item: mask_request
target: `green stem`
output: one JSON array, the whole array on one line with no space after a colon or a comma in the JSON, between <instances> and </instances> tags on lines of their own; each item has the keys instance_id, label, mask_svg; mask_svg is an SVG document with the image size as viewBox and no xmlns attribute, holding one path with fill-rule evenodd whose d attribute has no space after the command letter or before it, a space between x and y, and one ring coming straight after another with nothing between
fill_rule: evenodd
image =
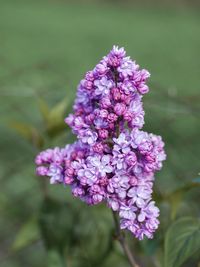
<instances>
[{"instance_id":1,"label":"green stem","mask_svg":"<svg viewBox=\"0 0 200 267\"><path fill-rule=\"evenodd\" d=\"M123 250L125 255L127 258L129 262L131 267L140 267L137 263L131 251L125 238L125 236L122 232L120 228L119 222L118 219L117 213L113 211L113 217L115 225L116 233L116 237L120 244Z\"/></svg>"}]
</instances>

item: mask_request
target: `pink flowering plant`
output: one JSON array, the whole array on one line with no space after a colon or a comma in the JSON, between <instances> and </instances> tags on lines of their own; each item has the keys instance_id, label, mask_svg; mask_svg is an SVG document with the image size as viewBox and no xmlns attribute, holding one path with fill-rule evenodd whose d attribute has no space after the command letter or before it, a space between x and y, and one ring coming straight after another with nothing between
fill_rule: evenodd
<instances>
[{"instance_id":1,"label":"pink flowering plant","mask_svg":"<svg viewBox=\"0 0 200 267\"><path fill-rule=\"evenodd\" d=\"M62 148L48 149L39 153L35 160L37 167L37 175L49 177L51 184L63 184L69 186L74 197L78 198L89 205L94 205L104 202L113 212L116 224L121 235L121 229L128 229L136 239L142 240L145 236L151 239L159 224L159 210L152 198L155 173L161 169L166 156L164 149L164 143L161 137L141 130L144 124L144 112L142 99L144 94L148 93L149 89L146 83L150 75L148 71L140 68L138 64L127 56L124 48L115 47L99 62L93 70L87 72L84 78L78 86L76 98L73 108L74 112L68 115L65 121L77 137L75 143L66 145ZM128 255L129 251L122 240L122 245L132 266L137 266L132 256Z\"/></svg>"}]
</instances>

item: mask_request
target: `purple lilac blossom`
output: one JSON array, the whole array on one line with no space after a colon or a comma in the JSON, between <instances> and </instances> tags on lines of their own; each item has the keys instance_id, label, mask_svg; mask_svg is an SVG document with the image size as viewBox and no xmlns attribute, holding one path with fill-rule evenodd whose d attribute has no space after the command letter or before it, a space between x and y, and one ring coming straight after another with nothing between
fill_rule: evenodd
<instances>
[{"instance_id":1,"label":"purple lilac blossom","mask_svg":"<svg viewBox=\"0 0 200 267\"><path fill-rule=\"evenodd\" d=\"M77 136L78 141L63 148L48 149L40 153L35 160L37 167L36 171L37 175L48 176L51 184L62 183L71 187L72 194L91 206L104 201L114 211L119 213L121 229L126 229L132 232L134 236L140 240L146 237L151 239L159 224L158 218L159 210L152 199L153 185L155 172L162 168L162 162L167 158L164 149L164 144L160 136L148 133L141 130L144 124L144 113L142 101L143 95L150 91L146 83L150 75L146 69L140 69L136 62L127 57L124 49L114 46L110 53L101 60L94 69L88 72L78 86L76 99L73 107L74 113L68 115L65 121Z\"/></svg>"}]
</instances>

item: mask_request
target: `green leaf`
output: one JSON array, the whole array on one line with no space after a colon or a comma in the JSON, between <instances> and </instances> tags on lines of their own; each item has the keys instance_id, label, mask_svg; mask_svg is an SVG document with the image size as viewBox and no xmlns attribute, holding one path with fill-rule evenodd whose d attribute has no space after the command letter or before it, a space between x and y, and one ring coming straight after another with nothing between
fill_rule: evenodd
<instances>
[{"instance_id":1,"label":"green leaf","mask_svg":"<svg viewBox=\"0 0 200 267\"><path fill-rule=\"evenodd\" d=\"M24 224L18 232L12 245L12 249L15 251L22 249L27 246L38 240L40 237L40 233L38 228L38 224L36 218L31 218Z\"/></svg>"},{"instance_id":2,"label":"green leaf","mask_svg":"<svg viewBox=\"0 0 200 267\"><path fill-rule=\"evenodd\" d=\"M196 178L195 178L188 183L178 188L174 191L169 194L170 195L165 196L165 199L168 200L171 206L171 219L173 220L176 218L177 212L179 208L181 203L182 203L183 199L188 192L195 187L200 185L200 179Z\"/></svg>"},{"instance_id":3,"label":"green leaf","mask_svg":"<svg viewBox=\"0 0 200 267\"><path fill-rule=\"evenodd\" d=\"M64 116L67 109L69 103L67 98L64 98L64 99L52 108L49 113L48 118L47 128L47 132L50 137L54 137L65 129L67 128L67 126L64 122Z\"/></svg>"},{"instance_id":4,"label":"green leaf","mask_svg":"<svg viewBox=\"0 0 200 267\"><path fill-rule=\"evenodd\" d=\"M40 97L38 97L38 105L42 116L46 124L47 122L48 124L50 110L49 109L48 105L44 99Z\"/></svg>"},{"instance_id":5,"label":"green leaf","mask_svg":"<svg viewBox=\"0 0 200 267\"><path fill-rule=\"evenodd\" d=\"M171 194L169 198L169 200L171 207L171 218L173 221L176 217L177 212L179 207L182 202L182 200L186 191L187 190L177 190L176 193Z\"/></svg>"},{"instance_id":6,"label":"green leaf","mask_svg":"<svg viewBox=\"0 0 200 267\"><path fill-rule=\"evenodd\" d=\"M178 267L180 266L189 258L196 252L200 249L200 221L194 218L185 217L178 220L171 225L166 234L165 241L165 267Z\"/></svg>"},{"instance_id":7,"label":"green leaf","mask_svg":"<svg viewBox=\"0 0 200 267\"><path fill-rule=\"evenodd\" d=\"M79 238L79 257L83 263L87 266L91 263L91 266L99 267L103 265L104 261L108 258L113 249L113 235L114 235L112 218L110 215L109 211L107 211L105 206L101 205L85 210L80 219L79 223L76 227ZM90 220L87 219L90 218Z\"/></svg>"},{"instance_id":8,"label":"green leaf","mask_svg":"<svg viewBox=\"0 0 200 267\"><path fill-rule=\"evenodd\" d=\"M53 121L52 122L57 119L60 119L64 114L65 110L66 110L69 103L67 98L66 97L51 109L49 115L49 119Z\"/></svg>"},{"instance_id":9,"label":"green leaf","mask_svg":"<svg viewBox=\"0 0 200 267\"><path fill-rule=\"evenodd\" d=\"M74 226L78 219L79 218L77 212L67 203L49 197L45 199L41 208L39 219L40 230L45 244L48 250L56 250L60 252L58 253L63 253L64 249L67 248L72 247L75 240L74 231Z\"/></svg>"},{"instance_id":10,"label":"green leaf","mask_svg":"<svg viewBox=\"0 0 200 267\"><path fill-rule=\"evenodd\" d=\"M155 254L155 253L158 248L160 244L159 245L159 240L155 238L151 240L150 239L146 239L142 240L139 244L141 247L145 254L146 255L150 256L154 254Z\"/></svg>"},{"instance_id":11,"label":"green leaf","mask_svg":"<svg viewBox=\"0 0 200 267\"><path fill-rule=\"evenodd\" d=\"M11 123L10 122L10 127L12 128L25 139L29 141L32 144L38 148L41 148L44 142L44 141L41 135L37 129L31 125L24 123L15 121Z\"/></svg>"},{"instance_id":12,"label":"green leaf","mask_svg":"<svg viewBox=\"0 0 200 267\"><path fill-rule=\"evenodd\" d=\"M64 267L64 266L66 267L66 263L65 260L61 254L56 250L49 250L47 254L47 262L48 262L47 266L50 267Z\"/></svg>"},{"instance_id":13,"label":"green leaf","mask_svg":"<svg viewBox=\"0 0 200 267\"><path fill-rule=\"evenodd\" d=\"M15 121L11 123L10 122L10 127L16 130L16 132L17 132L23 137L26 139L30 140L32 135L32 126L31 126L28 124L20 122Z\"/></svg>"},{"instance_id":14,"label":"green leaf","mask_svg":"<svg viewBox=\"0 0 200 267\"><path fill-rule=\"evenodd\" d=\"M40 214L40 228L45 245L48 251L56 251L60 256L62 261L64 255L65 261L69 262L73 261L73 266L91 266L100 267L110 254L112 250L113 239L112 224L110 221L112 218L109 213L105 215L104 208L101 212L101 207L94 207L92 210L83 204L77 206L55 199L49 197L44 200Z\"/></svg>"}]
</instances>

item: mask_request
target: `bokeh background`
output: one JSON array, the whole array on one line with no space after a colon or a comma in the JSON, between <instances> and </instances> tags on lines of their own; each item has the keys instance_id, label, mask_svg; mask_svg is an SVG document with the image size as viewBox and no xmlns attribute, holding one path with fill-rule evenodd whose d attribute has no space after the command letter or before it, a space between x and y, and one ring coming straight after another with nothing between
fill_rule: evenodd
<instances>
[{"instance_id":1,"label":"bokeh background","mask_svg":"<svg viewBox=\"0 0 200 267\"><path fill-rule=\"evenodd\" d=\"M152 241L145 240L141 242L126 234L131 247L136 253L141 266L154 267L162 267L165 250L165 234L172 223L183 216L198 218L200 214L199 206L200 200L199 180L200 160L200 17L199 1L80 1L55 0L0 0L0 174L1 189L0 198L0 267L40 267L47 266L88 267L129 266L113 236L113 225L111 213L104 205L89 207L77 200L73 199L68 189L62 186L49 186L47 180L35 176L34 156L41 149L71 142L74 138L69 129L62 121L71 109L77 85L86 71L92 69L95 65L114 45L124 46L128 54L151 73L149 94L144 96L144 106L146 113L145 130L162 135L165 142L168 157L161 172L157 174L155 185L155 198L161 210L161 226ZM195 267L200 265L199 249L194 251L182 266Z\"/></svg>"}]
</instances>

